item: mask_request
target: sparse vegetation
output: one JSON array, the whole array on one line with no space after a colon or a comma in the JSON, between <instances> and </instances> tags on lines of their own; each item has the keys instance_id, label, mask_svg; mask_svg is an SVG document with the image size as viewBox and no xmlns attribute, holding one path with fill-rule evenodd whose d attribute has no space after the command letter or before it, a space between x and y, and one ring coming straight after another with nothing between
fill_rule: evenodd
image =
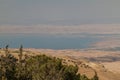
<instances>
[{"instance_id":1,"label":"sparse vegetation","mask_svg":"<svg viewBox=\"0 0 120 80\"><path fill-rule=\"evenodd\" d=\"M19 57L18 59L14 57L14 56L9 53L8 52L8 47L7 45L5 51L6 55L5 56L1 55L0 58L0 80L98 80L98 77L96 72L95 75L92 79L88 79L86 75L82 75L79 73L78 72L78 67L76 64L75 66L71 65L63 65L62 63L62 59L57 58L53 57L49 57L45 55L31 56L23 55L22 52L23 54L23 47L22 44L19 50ZM24 59L23 57L24 56Z\"/></svg>"}]
</instances>

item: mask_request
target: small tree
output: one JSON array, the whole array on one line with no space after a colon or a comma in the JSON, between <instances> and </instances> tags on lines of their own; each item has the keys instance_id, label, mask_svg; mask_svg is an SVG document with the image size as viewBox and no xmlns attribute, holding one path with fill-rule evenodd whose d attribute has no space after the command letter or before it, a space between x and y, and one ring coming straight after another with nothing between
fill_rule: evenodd
<instances>
[{"instance_id":1,"label":"small tree","mask_svg":"<svg viewBox=\"0 0 120 80\"><path fill-rule=\"evenodd\" d=\"M9 45L6 45L5 50L6 57L7 57L9 53L8 49Z\"/></svg>"},{"instance_id":2,"label":"small tree","mask_svg":"<svg viewBox=\"0 0 120 80\"><path fill-rule=\"evenodd\" d=\"M23 51L23 46L21 45L19 49L20 52L19 57L19 61L21 62L22 61Z\"/></svg>"}]
</instances>

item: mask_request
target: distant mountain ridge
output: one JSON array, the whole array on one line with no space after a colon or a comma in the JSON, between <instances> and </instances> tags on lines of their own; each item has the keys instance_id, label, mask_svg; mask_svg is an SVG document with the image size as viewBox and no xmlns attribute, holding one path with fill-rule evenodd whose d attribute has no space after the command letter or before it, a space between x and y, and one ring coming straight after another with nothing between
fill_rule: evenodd
<instances>
[{"instance_id":1,"label":"distant mountain ridge","mask_svg":"<svg viewBox=\"0 0 120 80\"><path fill-rule=\"evenodd\" d=\"M78 34L82 33L95 34L120 34L120 24L88 24L84 25L70 26L64 26L48 25L37 25L29 26L13 25L0 25L0 33L34 33L49 34Z\"/></svg>"}]
</instances>

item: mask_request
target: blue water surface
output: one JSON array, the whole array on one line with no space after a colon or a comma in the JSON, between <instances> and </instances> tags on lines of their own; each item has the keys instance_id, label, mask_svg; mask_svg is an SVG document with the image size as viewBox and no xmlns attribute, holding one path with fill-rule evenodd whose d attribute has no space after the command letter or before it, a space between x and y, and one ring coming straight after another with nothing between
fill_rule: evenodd
<instances>
[{"instance_id":1,"label":"blue water surface","mask_svg":"<svg viewBox=\"0 0 120 80\"><path fill-rule=\"evenodd\" d=\"M25 48L37 48L52 49L81 49L90 48L92 44L100 40L96 37L86 36L87 37L74 36L76 37L72 36L69 36L65 35L67 36L53 35L55 36L51 35L47 35L31 34L0 34L0 47L2 48L6 46L4 45L10 44L8 45L12 48L20 48L18 47L22 44Z\"/></svg>"}]
</instances>

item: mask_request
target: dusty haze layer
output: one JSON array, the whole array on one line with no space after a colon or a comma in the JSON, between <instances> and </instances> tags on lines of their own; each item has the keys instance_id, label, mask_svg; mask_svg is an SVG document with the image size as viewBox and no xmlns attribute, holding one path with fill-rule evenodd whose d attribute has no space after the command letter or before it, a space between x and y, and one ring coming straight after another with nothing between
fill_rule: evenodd
<instances>
[{"instance_id":1,"label":"dusty haze layer","mask_svg":"<svg viewBox=\"0 0 120 80\"><path fill-rule=\"evenodd\" d=\"M86 24L88 25L84 25L70 26L63 26L47 25L38 25L28 26L12 25L0 25L0 33L34 33L49 34L77 34L84 33L88 34L86 33L93 34L120 34L120 24Z\"/></svg>"}]
</instances>

